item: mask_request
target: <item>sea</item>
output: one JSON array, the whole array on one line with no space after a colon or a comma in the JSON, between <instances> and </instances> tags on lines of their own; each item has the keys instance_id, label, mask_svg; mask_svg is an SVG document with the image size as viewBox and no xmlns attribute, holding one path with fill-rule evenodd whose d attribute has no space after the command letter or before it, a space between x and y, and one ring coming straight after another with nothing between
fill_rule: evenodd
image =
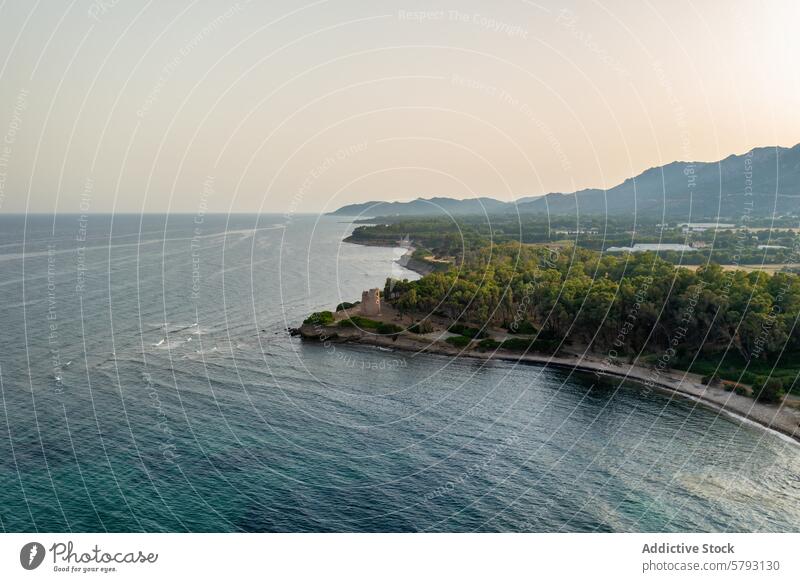
<instances>
[{"instance_id":1,"label":"sea","mask_svg":"<svg viewBox=\"0 0 800 582\"><path fill-rule=\"evenodd\" d=\"M723 415L694 401L650 391L637 384L598 382L593 376L514 362L476 360L328 343L305 343L286 332L312 312L359 299L363 290L383 286L387 277L415 279L418 275L397 265L404 249L360 246L342 242L355 225L343 217L300 215L200 215L0 215L0 530L15 532L747 532L800 530L800 447L787 438Z\"/></svg>"}]
</instances>

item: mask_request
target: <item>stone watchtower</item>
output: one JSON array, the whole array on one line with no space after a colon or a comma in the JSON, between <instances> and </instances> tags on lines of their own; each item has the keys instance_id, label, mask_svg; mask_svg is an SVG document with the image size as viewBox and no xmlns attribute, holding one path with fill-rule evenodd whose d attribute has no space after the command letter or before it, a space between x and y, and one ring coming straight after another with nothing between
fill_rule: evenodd
<instances>
[{"instance_id":1,"label":"stone watchtower","mask_svg":"<svg viewBox=\"0 0 800 582\"><path fill-rule=\"evenodd\" d=\"M375 316L381 314L380 290L376 288L375 288L362 292L362 297L360 305L360 314L366 316Z\"/></svg>"}]
</instances>

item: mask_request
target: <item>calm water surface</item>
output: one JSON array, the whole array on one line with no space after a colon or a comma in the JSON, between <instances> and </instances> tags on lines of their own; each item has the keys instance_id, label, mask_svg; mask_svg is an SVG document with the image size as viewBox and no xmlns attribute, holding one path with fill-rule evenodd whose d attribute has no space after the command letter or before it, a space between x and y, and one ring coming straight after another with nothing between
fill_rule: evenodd
<instances>
[{"instance_id":1,"label":"calm water surface","mask_svg":"<svg viewBox=\"0 0 800 582\"><path fill-rule=\"evenodd\" d=\"M2 400L0 414L0 527L7 531L795 531L800 529L800 448L777 436L739 423L690 402L656 394L643 396L636 386L595 386L589 378L541 367L422 356L364 348L304 344L284 333L311 311L358 298L362 289L381 285L388 275L417 277L393 263L401 251L340 243L352 227L336 218L261 216L151 216L89 216L87 223L65 216L0 216L0 307Z\"/></svg>"}]
</instances>

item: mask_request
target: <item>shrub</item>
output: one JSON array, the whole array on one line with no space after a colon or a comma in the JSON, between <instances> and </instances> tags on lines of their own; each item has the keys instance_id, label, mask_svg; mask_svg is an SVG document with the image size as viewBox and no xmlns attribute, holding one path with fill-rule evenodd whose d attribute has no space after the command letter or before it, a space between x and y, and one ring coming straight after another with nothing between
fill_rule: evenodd
<instances>
[{"instance_id":1,"label":"shrub","mask_svg":"<svg viewBox=\"0 0 800 582\"><path fill-rule=\"evenodd\" d=\"M330 311L313 312L309 317L305 319L303 323L306 324L328 326L333 324L335 320L333 313Z\"/></svg>"},{"instance_id":2,"label":"shrub","mask_svg":"<svg viewBox=\"0 0 800 582\"><path fill-rule=\"evenodd\" d=\"M511 351L533 351L551 354L555 353L559 346L559 342L555 340L529 339L523 338L511 338L502 342L501 347Z\"/></svg>"},{"instance_id":3,"label":"shrub","mask_svg":"<svg viewBox=\"0 0 800 582\"><path fill-rule=\"evenodd\" d=\"M487 351L496 349L500 347L501 343L491 338L487 338L480 341L478 345L478 349L485 350Z\"/></svg>"},{"instance_id":4,"label":"shrub","mask_svg":"<svg viewBox=\"0 0 800 582\"><path fill-rule=\"evenodd\" d=\"M754 387L754 395L757 401L768 403L776 403L781 401L785 394L783 383L779 378L764 378L762 377L758 383Z\"/></svg>"},{"instance_id":5,"label":"shrub","mask_svg":"<svg viewBox=\"0 0 800 582\"><path fill-rule=\"evenodd\" d=\"M343 302L339 304L338 304L336 308L337 312L357 306L361 302L353 302L355 303L347 302Z\"/></svg>"},{"instance_id":6,"label":"shrub","mask_svg":"<svg viewBox=\"0 0 800 582\"><path fill-rule=\"evenodd\" d=\"M759 382L763 383L764 378L760 376L749 371L740 374L740 381L746 384L753 386L759 384Z\"/></svg>"},{"instance_id":7,"label":"shrub","mask_svg":"<svg viewBox=\"0 0 800 582\"><path fill-rule=\"evenodd\" d=\"M343 320L339 323L339 327L357 327L361 329L370 329L375 330L382 324L380 322L359 316L353 315L347 319Z\"/></svg>"},{"instance_id":8,"label":"shrub","mask_svg":"<svg viewBox=\"0 0 800 582\"><path fill-rule=\"evenodd\" d=\"M433 326L430 321L424 320L414 324L409 327L409 331L413 333L420 334L424 334L429 333L433 331Z\"/></svg>"},{"instance_id":9,"label":"shrub","mask_svg":"<svg viewBox=\"0 0 800 582\"><path fill-rule=\"evenodd\" d=\"M532 335L537 333L537 329L530 322L526 321L522 321L520 322L514 322L507 327L509 333L516 334L523 334Z\"/></svg>"},{"instance_id":10,"label":"shrub","mask_svg":"<svg viewBox=\"0 0 800 582\"><path fill-rule=\"evenodd\" d=\"M736 394L743 396L748 396L751 394L750 393L746 386L736 383L733 389Z\"/></svg>"},{"instance_id":11,"label":"shrub","mask_svg":"<svg viewBox=\"0 0 800 582\"><path fill-rule=\"evenodd\" d=\"M375 329L378 334L385 335L396 334L402 332L403 328L397 325L390 323L380 323Z\"/></svg>"},{"instance_id":12,"label":"shrub","mask_svg":"<svg viewBox=\"0 0 800 582\"><path fill-rule=\"evenodd\" d=\"M461 348L467 347L473 339L462 335L449 337L444 341L456 347Z\"/></svg>"},{"instance_id":13,"label":"shrub","mask_svg":"<svg viewBox=\"0 0 800 582\"><path fill-rule=\"evenodd\" d=\"M395 334L403 331L403 328L397 325L390 323L385 323L358 316L352 316L339 322L339 327L348 328L352 328L356 327L363 330L374 330L377 334L386 335Z\"/></svg>"},{"instance_id":14,"label":"shrub","mask_svg":"<svg viewBox=\"0 0 800 582\"><path fill-rule=\"evenodd\" d=\"M503 349L514 351L525 351L531 348L532 340L521 338L511 338L503 341L501 345Z\"/></svg>"}]
</instances>

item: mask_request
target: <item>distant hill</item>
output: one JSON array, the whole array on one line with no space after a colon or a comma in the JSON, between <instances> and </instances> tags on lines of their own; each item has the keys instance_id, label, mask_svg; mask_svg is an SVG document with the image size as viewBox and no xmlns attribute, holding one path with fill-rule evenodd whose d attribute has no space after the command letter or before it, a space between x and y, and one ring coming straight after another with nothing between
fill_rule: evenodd
<instances>
[{"instance_id":1,"label":"distant hill","mask_svg":"<svg viewBox=\"0 0 800 582\"><path fill-rule=\"evenodd\" d=\"M444 197L436 197L427 199L420 198L407 202L389 202L373 201L364 203L347 205L329 214L336 215L365 217L401 215L406 216L415 216L446 214L453 214L457 215L507 212L513 207L513 203L502 202L491 198L474 198L461 200Z\"/></svg>"},{"instance_id":2,"label":"distant hill","mask_svg":"<svg viewBox=\"0 0 800 582\"><path fill-rule=\"evenodd\" d=\"M635 212L652 218L663 216L675 219L756 216L768 216L773 214L800 213L800 143L791 148L777 147L756 148L742 155L733 155L716 162L676 162L649 169L608 190L588 189L572 193L552 193L544 196L523 198L515 202L504 202L489 198L457 200L450 198L419 199L408 202L372 202L345 206L330 214L352 216L433 215L448 213L457 215L507 212L565 214L596 214L629 215Z\"/></svg>"}]
</instances>

